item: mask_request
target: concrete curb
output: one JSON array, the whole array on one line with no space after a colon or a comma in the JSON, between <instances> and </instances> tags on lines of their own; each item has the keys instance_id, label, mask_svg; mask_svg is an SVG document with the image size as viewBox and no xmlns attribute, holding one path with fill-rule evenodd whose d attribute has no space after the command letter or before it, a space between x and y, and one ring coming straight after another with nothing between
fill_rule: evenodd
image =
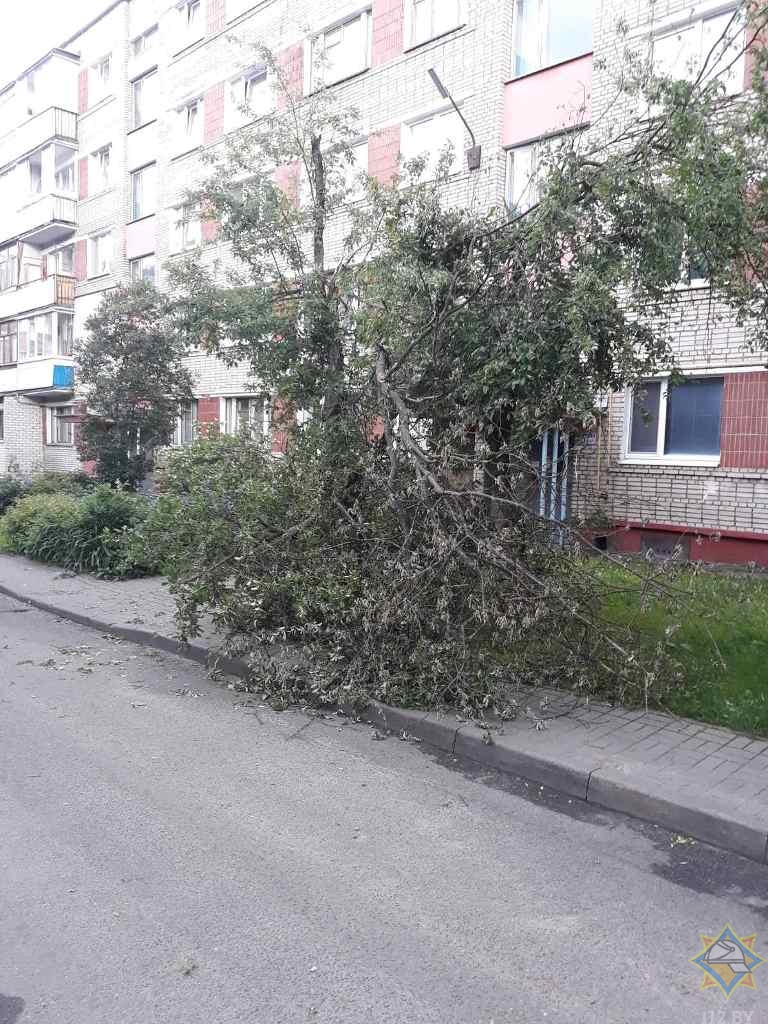
<instances>
[{"instance_id":1,"label":"concrete curb","mask_svg":"<svg viewBox=\"0 0 768 1024\"><path fill-rule=\"evenodd\" d=\"M756 819L755 806L692 789L672 771L656 777L639 765L616 764L609 758L599 762L592 753L569 753L561 761L551 752L536 751L535 739L524 742L518 737L487 732L474 725L460 724L445 714L406 710L372 701L368 709L357 717L385 731L417 739L428 746L477 765L513 774L602 808L616 811L677 831L762 864L768 864L768 808ZM180 656L206 667L214 667L240 678L247 678L247 665L241 660L218 656L203 644L182 642L154 632L101 620L0 585L0 594L75 623L144 646Z\"/></svg>"}]
</instances>

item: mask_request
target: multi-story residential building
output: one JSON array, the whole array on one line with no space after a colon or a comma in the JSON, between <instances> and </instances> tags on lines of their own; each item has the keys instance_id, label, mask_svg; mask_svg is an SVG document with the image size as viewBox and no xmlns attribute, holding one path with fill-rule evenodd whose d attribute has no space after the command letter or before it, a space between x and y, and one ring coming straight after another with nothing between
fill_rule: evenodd
<instances>
[{"instance_id":1,"label":"multi-story residential building","mask_svg":"<svg viewBox=\"0 0 768 1024\"><path fill-rule=\"evenodd\" d=\"M383 0L119 0L0 93L0 399L4 405L0 468L15 463L22 471L78 465L73 443L79 410L71 347L105 290L120 281L149 279L164 287L168 265L202 243L227 262L212 225L188 216L183 196L201 174L201 157L243 128L243 101L258 115L272 109L272 85L253 45L260 41L272 48L297 93L307 95L319 85L314 57L325 56L324 82L361 115L357 165L384 180L396 173L399 157L437 151L452 140L458 156L446 192L456 204L526 204L533 193L539 153L565 132L586 130L613 117L616 81L628 40L651 53L660 66L681 68L700 51L736 5L734 0ZM743 330L708 317L708 290L694 274L680 284L688 293L677 336L678 355L687 383L671 390L663 377L644 385L644 416L631 393L610 396L599 430L585 436L549 432L541 446L540 511L547 516L612 521L611 544L621 550L663 549L677 543L706 561L768 561L768 380L764 356L749 352ZM245 420L262 430L265 410L248 386L247 372L197 352L189 357L196 384L196 402L180 416L177 441L184 444L203 423L234 431ZM464 123L427 74L434 66L483 150L479 169L461 158L471 141ZM728 73L731 92L748 86L748 73L742 62ZM294 167L280 169L285 188L301 191Z\"/></svg>"}]
</instances>

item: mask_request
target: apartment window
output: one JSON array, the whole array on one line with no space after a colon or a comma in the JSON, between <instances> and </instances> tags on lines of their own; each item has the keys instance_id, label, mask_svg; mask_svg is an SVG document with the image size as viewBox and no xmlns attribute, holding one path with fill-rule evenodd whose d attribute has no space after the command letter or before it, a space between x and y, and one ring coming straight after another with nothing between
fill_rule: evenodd
<instances>
[{"instance_id":1,"label":"apartment window","mask_svg":"<svg viewBox=\"0 0 768 1024\"><path fill-rule=\"evenodd\" d=\"M195 439L195 434L198 416L198 404L196 399L191 402L184 404L180 407L179 418L178 416L174 440L174 444L178 446L191 444Z\"/></svg>"},{"instance_id":2,"label":"apartment window","mask_svg":"<svg viewBox=\"0 0 768 1024\"><path fill-rule=\"evenodd\" d=\"M74 442L74 427L75 411L73 405L64 405L60 406L49 406L46 411L47 417L47 427L46 436L50 445L72 446Z\"/></svg>"},{"instance_id":3,"label":"apartment window","mask_svg":"<svg viewBox=\"0 0 768 1024\"><path fill-rule=\"evenodd\" d=\"M346 201L353 202L364 197L365 193L365 182L368 171L368 139L356 142L351 148L351 162L344 167L344 184L346 195Z\"/></svg>"},{"instance_id":4,"label":"apartment window","mask_svg":"<svg viewBox=\"0 0 768 1024\"><path fill-rule=\"evenodd\" d=\"M131 84L131 122L133 130L156 119L157 115L157 72L153 71L134 80Z\"/></svg>"},{"instance_id":5,"label":"apartment window","mask_svg":"<svg viewBox=\"0 0 768 1024\"><path fill-rule=\"evenodd\" d=\"M327 29L312 40L311 88L314 89L340 81L364 70L370 66L371 49L371 10L365 10L346 20Z\"/></svg>"},{"instance_id":6,"label":"apartment window","mask_svg":"<svg viewBox=\"0 0 768 1024\"><path fill-rule=\"evenodd\" d=\"M465 141L465 128L459 116L451 107L413 122L404 126L403 152L406 159L425 158L423 178L427 180L435 177L440 160L448 146L452 146L452 159L449 169L450 173L455 173L461 170Z\"/></svg>"},{"instance_id":7,"label":"apartment window","mask_svg":"<svg viewBox=\"0 0 768 1024\"><path fill-rule=\"evenodd\" d=\"M201 0L185 0L178 8L181 25L181 35L184 47L189 45L203 36Z\"/></svg>"},{"instance_id":8,"label":"apartment window","mask_svg":"<svg viewBox=\"0 0 768 1024\"><path fill-rule=\"evenodd\" d=\"M74 318L73 314L57 313L57 354L61 356L72 356L74 347Z\"/></svg>"},{"instance_id":9,"label":"apartment window","mask_svg":"<svg viewBox=\"0 0 768 1024\"><path fill-rule=\"evenodd\" d=\"M49 254L49 264L52 268L54 273L65 275L72 275L74 272L74 244L69 244Z\"/></svg>"},{"instance_id":10,"label":"apartment window","mask_svg":"<svg viewBox=\"0 0 768 1024\"><path fill-rule=\"evenodd\" d=\"M18 358L20 362L53 356L52 335L52 314L48 313L27 318L18 321Z\"/></svg>"},{"instance_id":11,"label":"apartment window","mask_svg":"<svg viewBox=\"0 0 768 1024\"><path fill-rule=\"evenodd\" d=\"M628 417L626 453L629 458L637 460L655 460L666 458L673 462L681 458L708 462L717 461L720 453L720 427L723 384L723 378L710 377L688 380L673 386L667 381L647 381L632 391Z\"/></svg>"},{"instance_id":12,"label":"apartment window","mask_svg":"<svg viewBox=\"0 0 768 1024\"><path fill-rule=\"evenodd\" d=\"M157 264L155 254L149 254L139 258L133 259L129 262L130 278L133 283L143 282L156 285L157 271Z\"/></svg>"},{"instance_id":13,"label":"apartment window","mask_svg":"<svg viewBox=\"0 0 768 1024\"><path fill-rule=\"evenodd\" d=\"M113 238L111 233L107 232L89 238L88 261L88 277L96 277L111 273L113 254Z\"/></svg>"},{"instance_id":14,"label":"apartment window","mask_svg":"<svg viewBox=\"0 0 768 1024\"><path fill-rule=\"evenodd\" d=\"M92 105L98 102L108 94L111 74L111 54L94 63L91 68L89 79L89 87Z\"/></svg>"},{"instance_id":15,"label":"apartment window","mask_svg":"<svg viewBox=\"0 0 768 1024\"><path fill-rule=\"evenodd\" d=\"M29 193L38 194L42 192L42 156L41 152L36 152L29 157L27 161L29 189Z\"/></svg>"},{"instance_id":16,"label":"apartment window","mask_svg":"<svg viewBox=\"0 0 768 1024\"><path fill-rule=\"evenodd\" d=\"M19 256L17 247L16 245L0 250L0 290L16 287L18 280Z\"/></svg>"},{"instance_id":17,"label":"apartment window","mask_svg":"<svg viewBox=\"0 0 768 1024\"><path fill-rule=\"evenodd\" d=\"M653 42L653 59L654 73L659 76L692 81L698 77L706 62L705 79L718 78L723 84L727 93L731 95L742 91L744 84L744 22L734 18L734 10L713 17L700 19L668 33L656 37Z\"/></svg>"},{"instance_id":18,"label":"apartment window","mask_svg":"<svg viewBox=\"0 0 768 1024\"><path fill-rule=\"evenodd\" d=\"M177 252L196 247L201 244L201 224L199 214L195 207L190 204L185 204L172 211L173 220L172 229L172 251Z\"/></svg>"},{"instance_id":19,"label":"apartment window","mask_svg":"<svg viewBox=\"0 0 768 1024\"><path fill-rule=\"evenodd\" d=\"M131 187L132 219L136 220L156 213L157 179L157 165L153 163L131 173Z\"/></svg>"},{"instance_id":20,"label":"apartment window","mask_svg":"<svg viewBox=\"0 0 768 1024\"><path fill-rule=\"evenodd\" d=\"M92 194L108 189L111 185L111 145L107 145L94 152L91 156L91 175L89 181L93 183Z\"/></svg>"},{"instance_id":21,"label":"apartment window","mask_svg":"<svg viewBox=\"0 0 768 1024\"><path fill-rule=\"evenodd\" d=\"M534 143L529 145L513 148L508 153L506 200L508 207L522 214L537 203L541 197L542 185L540 169L541 161L544 154L544 143Z\"/></svg>"},{"instance_id":22,"label":"apartment window","mask_svg":"<svg viewBox=\"0 0 768 1024\"><path fill-rule=\"evenodd\" d=\"M224 398L224 429L226 433L231 435L246 434L253 438L263 437L265 433L265 422L266 406L263 399L250 396Z\"/></svg>"},{"instance_id":23,"label":"apartment window","mask_svg":"<svg viewBox=\"0 0 768 1024\"><path fill-rule=\"evenodd\" d=\"M17 359L17 325L15 321L12 321L0 324L0 365L7 365L16 363Z\"/></svg>"},{"instance_id":24,"label":"apartment window","mask_svg":"<svg viewBox=\"0 0 768 1024\"><path fill-rule=\"evenodd\" d=\"M182 153L200 146L202 142L203 116L203 99L195 99L185 104L177 113L178 123L178 145Z\"/></svg>"},{"instance_id":25,"label":"apartment window","mask_svg":"<svg viewBox=\"0 0 768 1024\"><path fill-rule=\"evenodd\" d=\"M254 120L271 112L274 108L274 95L270 83L267 70L264 66L249 70L230 83L230 108L227 115L232 128L237 124L242 124L245 115L250 120Z\"/></svg>"},{"instance_id":26,"label":"apartment window","mask_svg":"<svg viewBox=\"0 0 768 1024\"><path fill-rule=\"evenodd\" d=\"M61 163L56 166L54 178L56 192L62 192L71 193L75 191L75 171L74 156L71 152L62 158Z\"/></svg>"},{"instance_id":27,"label":"apartment window","mask_svg":"<svg viewBox=\"0 0 768 1024\"><path fill-rule=\"evenodd\" d=\"M418 45L458 27L462 22L462 0L406 0L406 37L408 46Z\"/></svg>"},{"instance_id":28,"label":"apartment window","mask_svg":"<svg viewBox=\"0 0 768 1024\"><path fill-rule=\"evenodd\" d=\"M515 0L513 19L513 75L521 76L591 52L593 45L594 0Z\"/></svg>"},{"instance_id":29,"label":"apartment window","mask_svg":"<svg viewBox=\"0 0 768 1024\"><path fill-rule=\"evenodd\" d=\"M131 46L133 56L135 57L149 53L156 46L158 31L158 26L154 25L132 41Z\"/></svg>"}]
</instances>

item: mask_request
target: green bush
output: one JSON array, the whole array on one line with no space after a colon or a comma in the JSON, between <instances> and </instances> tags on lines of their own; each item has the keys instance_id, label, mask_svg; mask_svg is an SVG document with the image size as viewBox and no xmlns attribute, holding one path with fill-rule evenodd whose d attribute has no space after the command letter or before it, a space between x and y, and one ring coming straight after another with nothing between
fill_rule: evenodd
<instances>
[{"instance_id":1,"label":"green bush","mask_svg":"<svg viewBox=\"0 0 768 1024\"><path fill-rule=\"evenodd\" d=\"M9 475L0 476L0 516L2 516L24 492L25 487L22 481L16 477Z\"/></svg>"},{"instance_id":2,"label":"green bush","mask_svg":"<svg viewBox=\"0 0 768 1024\"><path fill-rule=\"evenodd\" d=\"M93 478L83 472L63 472L49 471L33 477L24 487L24 493L30 495L67 494L79 497L92 492L96 484Z\"/></svg>"},{"instance_id":3,"label":"green bush","mask_svg":"<svg viewBox=\"0 0 768 1024\"><path fill-rule=\"evenodd\" d=\"M145 499L103 485L82 497L71 494L54 493L29 494L19 499L0 522L0 544L7 550L40 561L55 564L77 572L90 572L101 576L120 577L144 575L152 571L152 566L136 553L134 531L146 518L149 507Z\"/></svg>"}]
</instances>

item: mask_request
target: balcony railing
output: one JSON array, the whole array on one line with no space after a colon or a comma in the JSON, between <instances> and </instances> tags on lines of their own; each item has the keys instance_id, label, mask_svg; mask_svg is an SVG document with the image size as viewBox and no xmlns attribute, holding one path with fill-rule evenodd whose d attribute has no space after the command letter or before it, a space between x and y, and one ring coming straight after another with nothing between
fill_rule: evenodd
<instances>
[{"instance_id":1,"label":"balcony railing","mask_svg":"<svg viewBox=\"0 0 768 1024\"><path fill-rule=\"evenodd\" d=\"M72 197L54 194L45 194L33 199L19 210L8 212L0 210L0 245L18 238L23 238L39 246L48 246L66 238L74 231L76 220L76 200Z\"/></svg>"},{"instance_id":2,"label":"balcony railing","mask_svg":"<svg viewBox=\"0 0 768 1024\"><path fill-rule=\"evenodd\" d=\"M0 168L16 161L54 139L59 139L74 142L77 136L77 116L74 112L56 107L50 107L4 135L0 139Z\"/></svg>"},{"instance_id":3,"label":"balcony railing","mask_svg":"<svg viewBox=\"0 0 768 1024\"><path fill-rule=\"evenodd\" d=\"M27 283L0 293L0 321L20 316L26 313L54 306L73 308L76 282L74 277L55 274L47 278Z\"/></svg>"}]
</instances>

